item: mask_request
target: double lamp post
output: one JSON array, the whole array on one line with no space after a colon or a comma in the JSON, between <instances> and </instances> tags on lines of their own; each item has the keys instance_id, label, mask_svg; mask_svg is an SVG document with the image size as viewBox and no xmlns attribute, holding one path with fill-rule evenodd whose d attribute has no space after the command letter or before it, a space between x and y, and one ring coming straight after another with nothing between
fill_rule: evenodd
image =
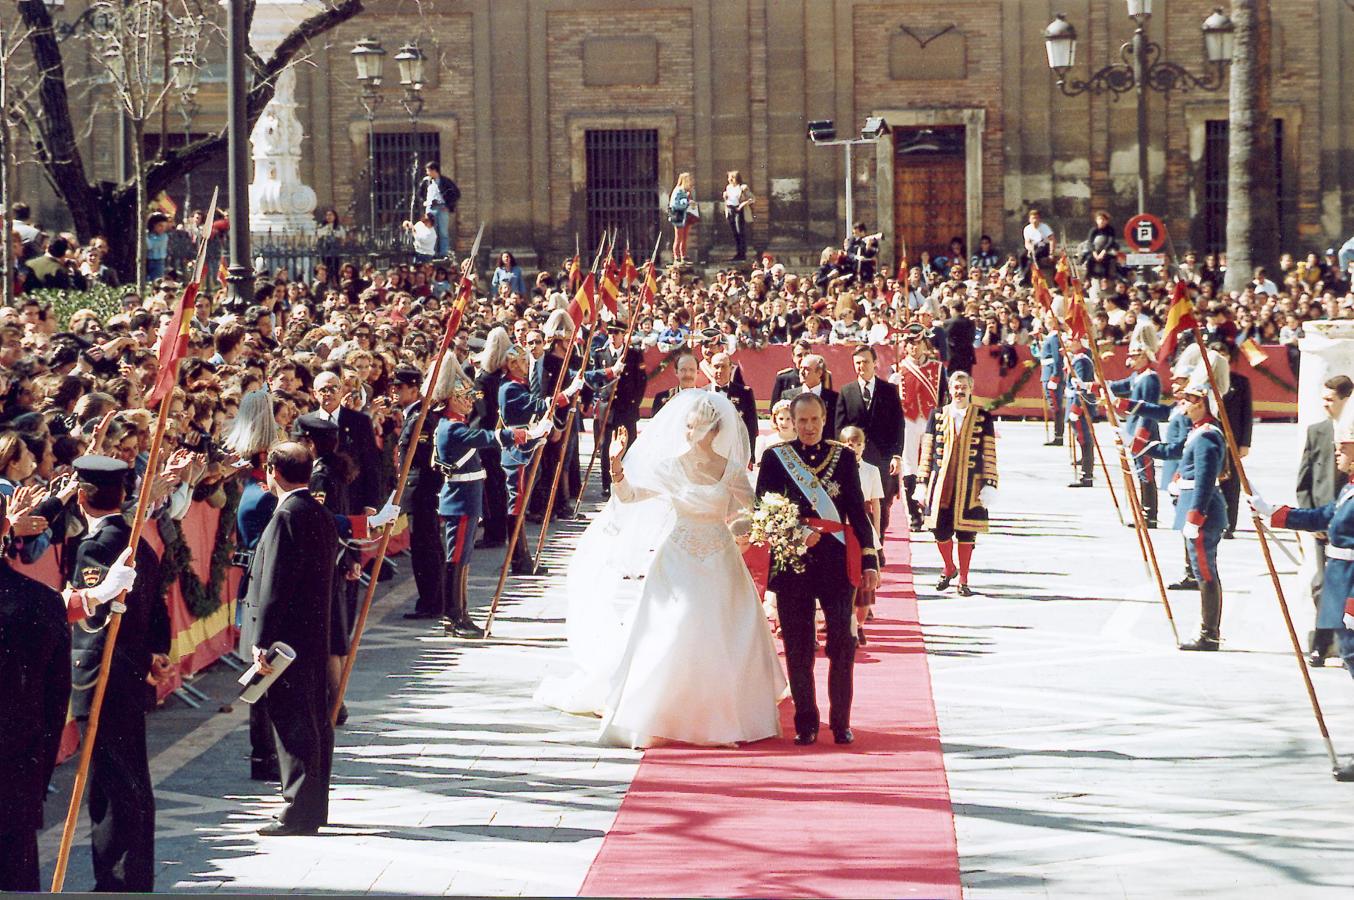
<instances>
[{"instance_id":1,"label":"double lamp post","mask_svg":"<svg viewBox=\"0 0 1354 900\"><path fill-rule=\"evenodd\" d=\"M375 121L377 112L384 99L379 89L382 85L385 51L378 39L369 36L358 41L351 52L361 90L359 98L365 112L368 125L368 203L369 227L374 238L377 225L377 171L375 157ZM419 158L418 121L424 106L423 92L426 57L416 43L410 42L400 48L394 58L398 66L401 85L404 89L400 102L410 120L412 133L412 180L409 218L413 216L413 194L418 182Z\"/></svg>"}]
</instances>

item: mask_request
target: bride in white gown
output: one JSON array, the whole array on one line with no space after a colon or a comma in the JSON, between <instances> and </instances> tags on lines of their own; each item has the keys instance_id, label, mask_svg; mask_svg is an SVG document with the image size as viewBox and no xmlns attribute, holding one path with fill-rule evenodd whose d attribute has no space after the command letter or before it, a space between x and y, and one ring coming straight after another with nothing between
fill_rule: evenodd
<instances>
[{"instance_id":1,"label":"bride in white gown","mask_svg":"<svg viewBox=\"0 0 1354 900\"><path fill-rule=\"evenodd\" d=\"M613 498L586 531L568 569L568 641L578 672L567 678L548 678L537 691L537 700L569 712L602 716L599 743L643 748L666 740L701 745L723 745L760 740L780 734L778 708L786 683L760 602L728 523L755 503L746 474L750 454L746 431L731 401L719 393L690 388L677 394L648 425L620 464L625 442L613 440Z\"/></svg>"}]
</instances>

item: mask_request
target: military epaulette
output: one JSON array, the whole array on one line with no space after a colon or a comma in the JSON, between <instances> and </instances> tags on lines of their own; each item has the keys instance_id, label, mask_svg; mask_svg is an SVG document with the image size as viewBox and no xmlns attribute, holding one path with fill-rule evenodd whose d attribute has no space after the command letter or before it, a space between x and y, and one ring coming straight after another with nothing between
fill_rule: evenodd
<instances>
[{"instance_id":1,"label":"military epaulette","mask_svg":"<svg viewBox=\"0 0 1354 900\"><path fill-rule=\"evenodd\" d=\"M777 376L782 375L793 373L797 373L798 370L794 367L787 367L782 369L777 372Z\"/></svg>"}]
</instances>

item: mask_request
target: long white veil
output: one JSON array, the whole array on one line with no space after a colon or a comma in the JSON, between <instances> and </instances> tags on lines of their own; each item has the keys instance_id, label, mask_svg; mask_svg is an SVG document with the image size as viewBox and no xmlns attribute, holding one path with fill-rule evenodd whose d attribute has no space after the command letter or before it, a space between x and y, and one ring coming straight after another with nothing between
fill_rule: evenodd
<instances>
[{"instance_id":1,"label":"long white veil","mask_svg":"<svg viewBox=\"0 0 1354 900\"><path fill-rule=\"evenodd\" d=\"M627 627L655 554L671 533L678 507L728 517L751 505L753 497L746 474L751 451L746 430L731 400L719 393L693 387L675 395L634 440L624 459L625 480L637 498L625 503L615 494L584 533L570 563L566 579L568 606L566 630L569 649L579 672L569 679L547 679L536 693L538 701L570 712L600 713L606 701L607 685L625 650ZM697 476L685 459L710 431L716 432L710 449L724 462L718 478Z\"/></svg>"}]
</instances>

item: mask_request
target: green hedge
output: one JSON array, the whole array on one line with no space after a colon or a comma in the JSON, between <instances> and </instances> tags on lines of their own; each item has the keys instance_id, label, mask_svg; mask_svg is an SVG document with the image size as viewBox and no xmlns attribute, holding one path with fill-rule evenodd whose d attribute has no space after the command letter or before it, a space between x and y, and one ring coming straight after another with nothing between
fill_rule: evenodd
<instances>
[{"instance_id":1,"label":"green hedge","mask_svg":"<svg viewBox=\"0 0 1354 900\"><path fill-rule=\"evenodd\" d=\"M81 309L88 308L94 310L103 322L121 311L121 299L128 289L124 287L112 287L104 285L97 285L88 291L45 289L28 292L24 297L31 296L37 298L50 307L58 322L59 328L64 329L68 326L71 315Z\"/></svg>"}]
</instances>

